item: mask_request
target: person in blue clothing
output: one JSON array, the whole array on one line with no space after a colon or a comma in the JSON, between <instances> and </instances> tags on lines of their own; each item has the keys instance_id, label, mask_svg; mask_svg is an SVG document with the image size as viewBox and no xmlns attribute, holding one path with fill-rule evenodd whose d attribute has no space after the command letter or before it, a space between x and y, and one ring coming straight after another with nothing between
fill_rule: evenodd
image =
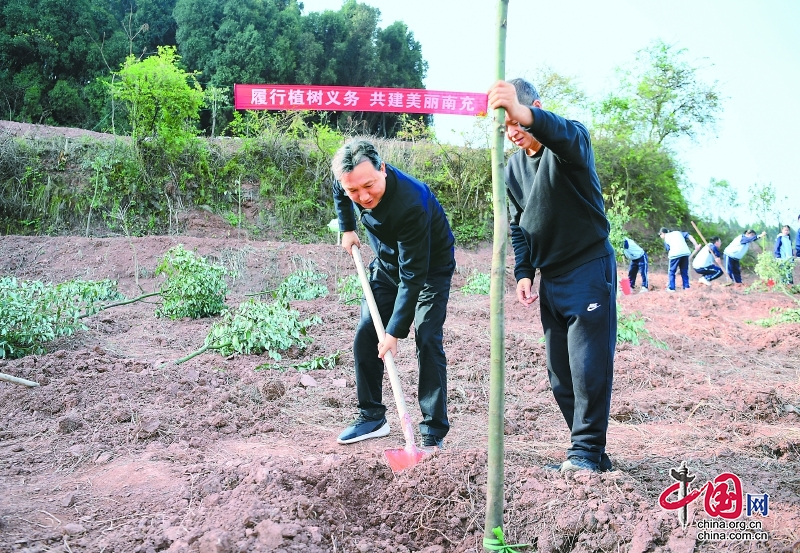
<instances>
[{"instance_id":1,"label":"person in blue clothing","mask_svg":"<svg viewBox=\"0 0 800 553\"><path fill-rule=\"evenodd\" d=\"M748 250L751 243L757 239L766 235L766 231L762 232L761 235L756 235L755 231L751 229L736 238L724 249L726 271L729 277L735 284L742 284L740 262Z\"/></svg>"},{"instance_id":2,"label":"person in blue clothing","mask_svg":"<svg viewBox=\"0 0 800 553\"><path fill-rule=\"evenodd\" d=\"M800 216L799 214L797 219L798 223L798 227L796 239L795 244L795 255L800 258Z\"/></svg>"},{"instance_id":3,"label":"person in blue clothing","mask_svg":"<svg viewBox=\"0 0 800 553\"><path fill-rule=\"evenodd\" d=\"M780 233L776 239L774 254L777 259L781 260L782 267L785 272L784 280L789 284L793 284L794 256L790 234L791 230L788 225L784 225Z\"/></svg>"},{"instance_id":4,"label":"person in blue clothing","mask_svg":"<svg viewBox=\"0 0 800 553\"><path fill-rule=\"evenodd\" d=\"M635 283L637 275L641 273L642 283L640 293L649 291L648 274L649 267L647 254L636 242L629 238L625 238L623 242L623 254L629 261L628 279L629 278L631 289L635 289Z\"/></svg>"},{"instance_id":5,"label":"person in blue clothing","mask_svg":"<svg viewBox=\"0 0 800 553\"><path fill-rule=\"evenodd\" d=\"M387 352L397 355L397 340L408 337L413 322L419 371L418 398L423 418L419 426L424 447L440 447L450 427L447 415L447 381L446 360L442 339L452 277L455 269L454 240L445 212L428 186L384 162L372 143L363 139L356 139L339 148L332 161L334 202L342 238L341 245L347 251L362 246L356 231L357 217L363 225L375 255L370 267L370 286L386 331L385 337L379 341L366 300L362 300L360 321L356 330L353 347L359 415L337 438L338 443L345 444L388 435L390 431L382 398L384 367L382 359Z\"/></svg>"},{"instance_id":6,"label":"person in blue clothing","mask_svg":"<svg viewBox=\"0 0 800 553\"><path fill-rule=\"evenodd\" d=\"M693 269L700 275L699 282L711 287L711 282L724 274L722 255L719 249L721 246L721 239L717 236L713 236L708 244L707 244L698 251L692 262Z\"/></svg>"},{"instance_id":7,"label":"person in blue clothing","mask_svg":"<svg viewBox=\"0 0 800 553\"><path fill-rule=\"evenodd\" d=\"M608 238L609 230L589 132L584 125L543 109L539 95L532 83L519 79L494 82L487 95L490 109L505 108L506 137L520 148L508 160L505 170L506 191L509 202L511 240L514 253L517 300L527 307L538 299L546 347L548 374L553 394L570 431L571 441L565 462L547 466L564 472L581 470L610 471L613 465L605 452L609 420L617 326L615 253ZM538 294L532 286L538 269L539 276Z\"/></svg>"},{"instance_id":8,"label":"person in blue clothing","mask_svg":"<svg viewBox=\"0 0 800 553\"><path fill-rule=\"evenodd\" d=\"M677 230L670 231L667 227L662 227L659 232L659 236L664 240L665 248L668 253L669 262L668 283L667 292L675 292L675 279L677 271L680 270L683 288L688 290L690 287L688 270L689 264L689 258L692 253L686 243L687 240L693 244L695 252L701 248L692 235L686 232Z\"/></svg>"}]
</instances>

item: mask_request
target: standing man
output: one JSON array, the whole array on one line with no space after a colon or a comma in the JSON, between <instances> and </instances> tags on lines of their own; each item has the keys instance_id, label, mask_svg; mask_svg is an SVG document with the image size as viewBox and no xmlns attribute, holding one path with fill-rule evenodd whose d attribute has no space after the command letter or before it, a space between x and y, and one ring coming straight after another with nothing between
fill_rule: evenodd
<instances>
[{"instance_id":1,"label":"standing man","mask_svg":"<svg viewBox=\"0 0 800 553\"><path fill-rule=\"evenodd\" d=\"M669 262L668 283L667 292L675 292L675 279L676 273L679 268L682 280L683 289L689 289L690 285L688 272L690 251L685 241L688 240L693 244L695 253L701 247L696 241L693 236L686 232L676 230L671 232L667 227L662 227L659 232L659 236L664 240L665 248L668 253Z\"/></svg>"},{"instance_id":2,"label":"standing man","mask_svg":"<svg viewBox=\"0 0 800 553\"><path fill-rule=\"evenodd\" d=\"M756 235L755 231L751 229L736 238L724 249L726 269L729 277L735 284L742 284L740 261L748 251L750 243L761 237L766 236L766 231L763 231L761 235Z\"/></svg>"},{"instance_id":3,"label":"standing man","mask_svg":"<svg viewBox=\"0 0 800 553\"><path fill-rule=\"evenodd\" d=\"M721 239L717 236L713 236L708 244L705 245L696 255L692 263L693 269L700 275L699 282L707 286L711 286L711 282L721 276L724 272L721 255L719 248L721 245Z\"/></svg>"},{"instance_id":4,"label":"standing man","mask_svg":"<svg viewBox=\"0 0 800 553\"><path fill-rule=\"evenodd\" d=\"M583 125L544 110L538 93L533 85L521 79L497 81L488 92L489 107L506 109L506 137L520 148L509 160L504 174L509 202L511 237L514 254L517 299L526 307L540 298L540 310L546 345L548 374L553 393L571 433L571 446L567 452L567 460L556 466L563 472L587 469L591 471L612 470L611 462L605 452L613 377L613 363L617 328L615 255L608 238L609 231L589 133ZM532 290L537 268L540 275L538 294Z\"/></svg>"},{"instance_id":5,"label":"standing man","mask_svg":"<svg viewBox=\"0 0 800 553\"><path fill-rule=\"evenodd\" d=\"M777 236L774 254L776 258L780 260L782 269L785 273L783 279L789 284L793 284L794 260L794 252L792 247L792 243L790 235L791 230L788 225L784 225L781 230L781 233Z\"/></svg>"},{"instance_id":6,"label":"standing man","mask_svg":"<svg viewBox=\"0 0 800 553\"><path fill-rule=\"evenodd\" d=\"M383 357L389 351L396 356L398 339L407 337L413 321L419 370L418 398L423 418L420 428L424 447L440 447L448 431L446 359L442 344L443 330L452 277L455 269L454 238L443 209L427 185L383 162L373 144L367 140L357 139L346 144L337 151L331 164L334 176L333 195L344 249L350 253L352 247L362 246L356 231L356 215L365 227L375 258L370 265L370 285L386 331L385 338L379 342L366 300L361 301L361 318L354 337L354 360L359 413L357 419L336 439L341 445L388 435L390 429L385 417L386 408L382 401Z\"/></svg>"},{"instance_id":7,"label":"standing man","mask_svg":"<svg viewBox=\"0 0 800 553\"><path fill-rule=\"evenodd\" d=\"M637 274L641 273L642 283L640 293L649 292L648 279L648 271L649 267L647 254L636 242L629 238L625 238L623 242L623 254L629 261L629 267L628 276L631 288L634 290Z\"/></svg>"}]
</instances>

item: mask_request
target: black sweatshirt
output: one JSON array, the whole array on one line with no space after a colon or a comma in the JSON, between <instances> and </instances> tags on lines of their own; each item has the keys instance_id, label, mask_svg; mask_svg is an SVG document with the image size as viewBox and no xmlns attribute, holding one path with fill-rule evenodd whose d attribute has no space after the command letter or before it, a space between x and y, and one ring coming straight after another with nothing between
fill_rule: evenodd
<instances>
[{"instance_id":1,"label":"black sweatshirt","mask_svg":"<svg viewBox=\"0 0 800 553\"><path fill-rule=\"evenodd\" d=\"M444 267L454 262L454 238L443 209L427 185L391 166L386 164L386 189L380 203L373 210L365 209L350 200L340 183L334 178L333 195L340 231L356 231L356 212L367 230L368 238L382 269L398 284L398 293L391 318L386 326L386 332L397 338L407 338L414 317L417 300L426 280L429 268Z\"/></svg>"},{"instance_id":2,"label":"black sweatshirt","mask_svg":"<svg viewBox=\"0 0 800 553\"><path fill-rule=\"evenodd\" d=\"M505 176L509 205L512 244L515 254L515 279L533 278L538 267L544 277L554 277L567 272L589 261L614 253L608 239L609 227L605 214L600 182L595 169L594 155L588 131L581 123L565 119L553 113L537 108L531 108L535 123L526 129L543 145L534 156L528 156L524 150L513 153L506 167Z\"/></svg>"}]
</instances>

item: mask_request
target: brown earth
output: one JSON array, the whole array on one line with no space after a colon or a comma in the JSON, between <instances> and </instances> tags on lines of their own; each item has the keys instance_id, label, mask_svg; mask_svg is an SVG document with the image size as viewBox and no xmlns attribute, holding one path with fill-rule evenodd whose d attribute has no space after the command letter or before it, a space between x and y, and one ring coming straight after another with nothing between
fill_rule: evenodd
<instances>
[{"instance_id":1,"label":"brown earth","mask_svg":"<svg viewBox=\"0 0 800 553\"><path fill-rule=\"evenodd\" d=\"M310 330L313 342L306 350L288 352L293 363L342 352L336 368L306 372L257 370L269 357L206 353L181 365L162 364L200 348L213 319L168 321L154 316L155 304L141 302L109 310L86 319L89 329L50 344L45 355L0 362L0 371L41 383L31 389L0 381L0 552L125 552L470 552L482 550L487 478L486 457L490 353L488 296L464 295L460 290L472 271L489 272L491 250L457 250L458 263L444 336L449 363L449 410L452 426L443 450L408 471L394 476L383 458L383 450L404 444L387 381L385 386L392 432L388 437L343 447L334 440L356 413L351 344L359 308L338 302L336 279L354 272L348 257L335 244L296 244L238 239L227 223L204 212L187 217L184 236L133 238L144 291L159 287L152 275L157 259L178 242L233 270L227 304L235 307L250 293L271 289L296 268L312 266L327 275L328 297L291 304L305 316L318 315L323 322ZM538 308L526 309L515 302L509 277L506 297L505 530L509 543L533 545L519 551L582 552L800 551L800 324L764 328L748 322L770 316L773 308L797 305L781 293L698 285L672 295L663 292L666 276L655 267L652 293L619 297L623 313L640 312L653 339L667 344L665 350L643 337L640 345L618 344L608 452L615 465L613 472L559 474L542 466L562 461L570 438L548 385ZM135 296L133 249L125 238L28 237L0 236L0 275L51 281L112 278L126 295ZM669 473L685 460L698 488L727 472L740 478L743 494L769 495L768 516L742 514L738 522L759 524L768 535L762 540L702 539L696 522L714 520L702 497L689 505L689 527L682 529L676 513L659 506L659 495L674 482ZM419 419L413 342L403 339L397 363L413 419Z\"/></svg>"}]
</instances>

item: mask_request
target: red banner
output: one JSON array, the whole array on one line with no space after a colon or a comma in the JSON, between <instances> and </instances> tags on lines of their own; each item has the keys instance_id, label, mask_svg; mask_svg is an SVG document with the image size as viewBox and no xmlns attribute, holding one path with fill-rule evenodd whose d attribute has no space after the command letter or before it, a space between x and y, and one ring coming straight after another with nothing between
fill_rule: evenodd
<instances>
[{"instance_id":1,"label":"red banner","mask_svg":"<svg viewBox=\"0 0 800 553\"><path fill-rule=\"evenodd\" d=\"M418 89L356 87L301 85L264 85L234 84L234 101L235 109L252 110L302 110L390 112L484 116L487 110L487 94L439 91Z\"/></svg>"}]
</instances>

